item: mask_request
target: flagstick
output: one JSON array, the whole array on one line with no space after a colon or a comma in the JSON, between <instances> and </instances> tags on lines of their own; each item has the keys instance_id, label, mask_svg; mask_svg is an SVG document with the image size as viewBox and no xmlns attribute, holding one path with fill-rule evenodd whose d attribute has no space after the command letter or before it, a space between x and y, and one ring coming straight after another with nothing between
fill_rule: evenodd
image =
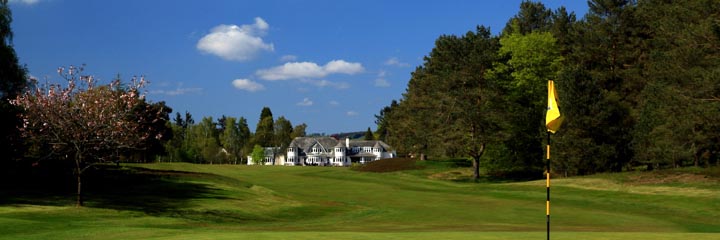
<instances>
[{"instance_id":1,"label":"flagstick","mask_svg":"<svg viewBox=\"0 0 720 240\"><path fill-rule=\"evenodd\" d=\"M546 213L547 235L547 240L550 240L550 133L548 130L547 135L547 139L546 170L546 188L547 192L546 203Z\"/></svg>"}]
</instances>

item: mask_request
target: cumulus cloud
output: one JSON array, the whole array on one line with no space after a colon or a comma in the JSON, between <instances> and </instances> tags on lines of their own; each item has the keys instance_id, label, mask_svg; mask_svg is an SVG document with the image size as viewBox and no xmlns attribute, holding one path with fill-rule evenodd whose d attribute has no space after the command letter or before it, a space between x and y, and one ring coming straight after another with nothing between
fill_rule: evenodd
<instances>
[{"instance_id":1,"label":"cumulus cloud","mask_svg":"<svg viewBox=\"0 0 720 240\"><path fill-rule=\"evenodd\" d=\"M313 101L308 98L304 98L302 101L297 103L296 105L301 106L311 106L313 105Z\"/></svg>"},{"instance_id":2,"label":"cumulus cloud","mask_svg":"<svg viewBox=\"0 0 720 240\"><path fill-rule=\"evenodd\" d=\"M396 57L392 57L385 61L385 65L389 66L404 67L409 67L410 65L410 64L402 62Z\"/></svg>"},{"instance_id":3,"label":"cumulus cloud","mask_svg":"<svg viewBox=\"0 0 720 240\"><path fill-rule=\"evenodd\" d=\"M196 45L197 49L203 52L215 55L227 60L242 61L250 60L260 51L274 51L274 47L272 43L267 43L261 38L269 28L269 24L259 17L255 17L255 24L238 26L236 25L220 25L213 28L210 33L201 38Z\"/></svg>"},{"instance_id":4,"label":"cumulus cloud","mask_svg":"<svg viewBox=\"0 0 720 240\"><path fill-rule=\"evenodd\" d=\"M250 92L254 92L264 90L265 88L262 84L252 81L248 79L237 79L232 81L232 85L236 88L241 90L245 90Z\"/></svg>"},{"instance_id":5,"label":"cumulus cloud","mask_svg":"<svg viewBox=\"0 0 720 240\"><path fill-rule=\"evenodd\" d=\"M341 104L337 101L333 100L329 102L329 105L334 106L338 106Z\"/></svg>"},{"instance_id":6,"label":"cumulus cloud","mask_svg":"<svg viewBox=\"0 0 720 240\"><path fill-rule=\"evenodd\" d=\"M289 62L279 66L268 69L262 69L257 71L256 74L262 79L271 81L278 80L314 78L321 78L333 74L348 74L350 75L359 73L364 71L362 64L358 63L347 62L343 60L333 60L322 66L319 65L313 62Z\"/></svg>"},{"instance_id":7,"label":"cumulus cloud","mask_svg":"<svg viewBox=\"0 0 720 240\"><path fill-rule=\"evenodd\" d=\"M329 74L333 73L352 74L360 73L364 70L363 66L359 63L353 63L347 62L343 60L334 60L329 62L324 66L324 70Z\"/></svg>"},{"instance_id":8,"label":"cumulus cloud","mask_svg":"<svg viewBox=\"0 0 720 240\"><path fill-rule=\"evenodd\" d=\"M346 114L348 116L356 116L360 114L354 111L347 111Z\"/></svg>"}]
</instances>

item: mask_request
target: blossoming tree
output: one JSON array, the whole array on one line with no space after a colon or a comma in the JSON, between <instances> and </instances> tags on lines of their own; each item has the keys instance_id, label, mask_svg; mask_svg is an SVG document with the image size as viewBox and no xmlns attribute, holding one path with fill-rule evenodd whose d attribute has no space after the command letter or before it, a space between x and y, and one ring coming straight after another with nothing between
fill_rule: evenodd
<instances>
[{"instance_id":1,"label":"blossoming tree","mask_svg":"<svg viewBox=\"0 0 720 240\"><path fill-rule=\"evenodd\" d=\"M163 114L167 115L167 111L156 109L154 113L148 114L149 108L138 110L138 106L146 106L144 97L140 92L146 83L144 78L133 78L129 84L123 86L119 78L106 85L98 85L94 76L82 75L83 67L72 67L66 68L59 68L58 73L68 82L65 86L58 84L41 84L12 99L10 103L21 107L25 110L20 116L24 124L19 127L23 137L29 142L46 146L49 158L74 163L74 172L77 179L77 206L83 206L82 189L82 177L84 172L95 164L117 160L118 152L136 149L142 149L149 138L163 138L157 131L147 131L145 123L163 120Z\"/></svg>"}]
</instances>

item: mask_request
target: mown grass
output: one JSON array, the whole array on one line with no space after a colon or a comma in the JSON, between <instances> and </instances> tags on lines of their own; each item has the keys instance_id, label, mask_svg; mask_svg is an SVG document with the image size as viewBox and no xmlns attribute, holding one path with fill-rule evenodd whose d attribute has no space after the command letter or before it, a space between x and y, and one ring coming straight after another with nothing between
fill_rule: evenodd
<instances>
[{"instance_id":1,"label":"mown grass","mask_svg":"<svg viewBox=\"0 0 720 240\"><path fill-rule=\"evenodd\" d=\"M382 173L352 171L347 168L207 165L172 163L131 165L119 168L106 168L95 173L87 192L87 208L72 208L72 192L54 191L44 194L16 187L3 188L0 202L0 239L536 239L545 237L545 181L502 183L479 183L446 180L465 171L450 162L422 162L420 169ZM686 177L671 181L658 180L656 175L643 172L602 175L554 180L552 192L552 239L720 239L720 188L717 184L717 177L693 170L682 170L692 174L709 178Z\"/></svg>"}]
</instances>

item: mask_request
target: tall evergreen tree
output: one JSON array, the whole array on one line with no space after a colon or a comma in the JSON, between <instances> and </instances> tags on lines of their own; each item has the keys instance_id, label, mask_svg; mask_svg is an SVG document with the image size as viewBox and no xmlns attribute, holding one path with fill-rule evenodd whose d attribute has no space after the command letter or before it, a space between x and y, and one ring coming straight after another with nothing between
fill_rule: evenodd
<instances>
[{"instance_id":1,"label":"tall evergreen tree","mask_svg":"<svg viewBox=\"0 0 720 240\"><path fill-rule=\"evenodd\" d=\"M182 127L185 127L185 122L182 117L180 113L178 112L176 112L176 114L173 120L175 125Z\"/></svg>"},{"instance_id":2,"label":"tall evergreen tree","mask_svg":"<svg viewBox=\"0 0 720 240\"><path fill-rule=\"evenodd\" d=\"M641 2L638 6L639 18L647 21L653 38L649 41L651 49L649 63L644 70L648 81L641 93L637 125L633 137L633 144L636 153L635 164L646 166L650 169L661 167L675 167L687 165L706 166L713 162L717 163L720 135L719 111L720 107L720 53L720 24L717 20L720 15L720 7L715 1L688 1L672 2L654 0Z\"/></svg>"},{"instance_id":3,"label":"tall evergreen tree","mask_svg":"<svg viewBox=\"0 0 720 240\"><path fill-rule=\"evenodd\" d=\"M589 2L590 10L583 20L574 25L571 32L570 53L566 56L568 64L564 68L557 82L560 96L564 101L564 108L567 118L564 131L556 138L558 149L567 149L558 152L558 159L566 161L566 170L571 173L585 174L608 170L619 171L626 167L633 156L631 146L632 136L639 93L644 80L641 74L647 52L644 40L646 29L636 17L636 6L634 2L618 0L595 0Z\"/></svg>"},{"instance_id":4,"label":"tall evergreen tree","mask_svg":"<svg viewBox=\"0 0 720 240\"><path fill-rule=\"evenodd\" d=\"M503 35L513 33L524 35L536 31L548 31L552 27L554 13L551 10L546 8L542 3L526 0L521 3L519 13L510 19L503 30Z\"/></svg>"},{"instance_id":5,"label":"tall evergreen tree","mask_svg":"<svg viewBox=\"0 0 720 240\"><path fill-rule=\"evenodd\" d=\"M389 129L392 127L388 127L389 121L385 120L391 118L392 111L398 107L398 103L397 100L392 100L390 106L386 106L380 111L379 115L375 115L376 120L374 121L377 126L377 130L376 131L378 135L378 140L387 141L386 137L390 134Z\"/></svg>"},{"instance_id":6,"label":"tall evergreen tree","mask_svg":"<svg viewBox=\"0 0 720 240\"><path fill-rule=\"evenodd\" d=\"M20 119L16 117L20 109L9 104L9 99L14 99L24 90L28 83L27 78L27 71L25 67L20 65L12 43L13 37L13 33L11 28L12 16L7 0L0 0L0 122L4 123L0 125L0 152L4 156L1 162L9 164L8 160L13 160L22 156L24 147L17 128L21 123Z\"/></svg>"},{"instance_id":7,"label":"tall evergreen tree","mask_svg":"<svg viewBox=\"0 0 720 240\"><path fill-rule=\"evenodd\" d=\"M387 140L399 150L419 155L421 160L427 152L435 156L470 157L475 167L475 179L479 178L480 159L483 155L488 144L498 141L502 134L498 125L502 123L495 88L485 74L492 68L492 63L497 59L498 39L491 36L489 28L479 26L475 32L469 32L462 36L442 36L437 39L430 55L426 57L423 66L417 68L413 73L403 100L398 105L397 109L392 110L393 114L384 118L393 134Z\"/></svg>"},{"instance_id":8,"label":"tall evergreen tree","mask_svg":"<svg viewBox=\"0 0 720 240\"><path fill-rule=\"evenodd\" d=\"M373 132L371 130L369 126L367 129L367 130L364 135L364 140L373 140L375 139L374 136Z\"/></svg>"},{"instance_id":9,"label":"tall evergreen tree","mask_svg":"<svg viewBox=\"0 0 720 240\"><path fill-rule=\"evenodd\" d=\"M261 113L256 129L254 139L254 143L263 147L270 147L274 145L274 134L275 136L274 127L274 122L272 113L269 107L264 107L261 112Z\"/></svg>"}]
</instances>

